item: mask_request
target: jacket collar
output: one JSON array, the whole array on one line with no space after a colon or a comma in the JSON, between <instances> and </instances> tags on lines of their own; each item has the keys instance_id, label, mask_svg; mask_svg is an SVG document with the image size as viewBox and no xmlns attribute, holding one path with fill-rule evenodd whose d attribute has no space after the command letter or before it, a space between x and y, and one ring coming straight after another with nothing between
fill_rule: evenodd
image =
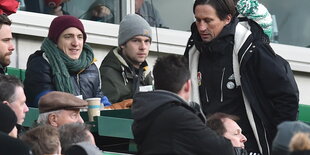
<instances>
[{"instance_id":1,"label":"jacket collar","mask_svg":"<svg viewBox=\"0 0 310 155\"><path fill-rule=\"evenodd\" d=\"M7 70L7 68L2 66L0 63L0 74L5 74Z\"/></svg>"}]
</instances>

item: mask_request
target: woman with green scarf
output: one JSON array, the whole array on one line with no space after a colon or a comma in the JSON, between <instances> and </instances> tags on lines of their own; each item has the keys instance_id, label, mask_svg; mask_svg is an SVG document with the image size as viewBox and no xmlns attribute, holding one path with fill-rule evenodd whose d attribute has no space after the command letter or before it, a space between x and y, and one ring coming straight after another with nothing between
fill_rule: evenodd
<instances>
[{"instance_id":1,"label":"woman with green scarf","mask_svg":"<svg viewBox=\"0 0 310 155\"><path fill-rule=\"evenodd\" d=\"M44 39L40 50L37 51L28 58L26 73L26 77L24 82L25 88L25 92L27 99L27 105L31 107L38 107L38 102L40 97L51 91L60 91L73 94L77 96L81 96L85 99L95 97L100 97L108 106L110 103L103 94L100 88L100 82L98 69L94 62L95 61L93 52L90 46L85 43L87 37L83 25L80 20L73 16L65 15L54 18L49 29L48 37Z\"/></svg>"}]
</instances>

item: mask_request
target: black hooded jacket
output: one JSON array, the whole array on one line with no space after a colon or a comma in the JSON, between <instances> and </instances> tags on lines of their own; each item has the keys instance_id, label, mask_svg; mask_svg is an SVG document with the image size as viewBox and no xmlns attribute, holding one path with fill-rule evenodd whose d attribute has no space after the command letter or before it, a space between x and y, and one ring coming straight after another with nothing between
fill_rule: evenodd
<instances>
[{"instance_id":1,"label":"black hooded jacket","mask_svg":"<svg viewBox=\"0 0 310 155\"><path fill-rule=\"evenodd\" d=\"M132 109L132 113L134 120L132 127L134 137L138 147L138 154L148 155L149 154L167 154L171 155L173 154L210 155L233 155L234 152L230 141L221 136L217 135L213 130L207 127L204 120L198 116L199 112L190 107L185 101L175 94L164 90L155 90L157 91L139 93L134 96L134 101Z\"/></svg>"},{"instance_id":2,"label":"black hooded jacket","mask_svg":"<svg viewBox=\"0 0 310 155\"><path fill-rule=\"evenodd\" d=\"M237 55L239 67L242 96L248 100L242 100L248 108L246 111L248 121L251 125L252 131L258 135L256 141L260 144L262 149L261 152L266 155L270 154L270 147L273 139L277 131L276 126L283 121L296 120L299 99L298 96L298 89L296 83L291 79L284 67L284 63L279 63L279 58L270 46L268 37L264 33L260 26L253 21L249 20L243 22L239 21L235 27L242 27L239 25L244 25L244 29L241 33L234 32L234 47L240 47ZM198 33L196 25L192 24L192 34L188 42L186 50L184 55L189 58L189 64L197 62L191 57L195 52L200 54L203 52L209 50L208 43L203 43ZM244 42L239 42L239 44L235 42L236 38L242 37L246 32L250 35L244 38ZM198 78L198 70L190 69L192 75L196 75ZM230 94L224 92L223 95L224 101ZM205 94L207 94L199 90L197 91L200 96ZM223 55L223 57L231 57L229 51L227 51L228 54ZM200 102L203 106L206 102L200 98ZM226 37L217 39L229 39L229 35ZM236 102L232 102L230 106L234 106ZM203 66L205 67L213 68L215 66ZM200 84L198 83L192 83L192 86ZM190 96L197 96L193 92ZM231 107L225 107L226 110ZM245 25L247 21L249 25ZM214 41L218 41L215 38ZM244 117L237 114L240 117ZM220 46L224 44L219 44ZM207 75L212 76L212 74Z\"/></svg>"}]
</instances>

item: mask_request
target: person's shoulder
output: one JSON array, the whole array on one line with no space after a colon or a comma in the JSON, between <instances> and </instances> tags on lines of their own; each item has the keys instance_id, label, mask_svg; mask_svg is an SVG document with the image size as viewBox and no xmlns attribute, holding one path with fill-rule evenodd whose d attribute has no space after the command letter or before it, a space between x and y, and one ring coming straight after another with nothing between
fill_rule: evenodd
<instances>
[{"instance_id":1,"label":"person's shoulder","mask_svg":"<svg viewBox=\"0 0 310 155\"><path fill-rule=\"evenodd\" d=\"M112 71L116 72L120 72L124 71L127 67L127 66L123 64L127 62L119 55L115 55L115 54L113 51L112 53L110 52L104 59L101 64L100 67L100 71L103 72Z\"/></svg>"},{"instance_id":2,"label":"person's shoulder","mask_svg":"<svg viewBox=\"0 0 310 155\"><path fill-rule=\"evenodd\" d=\"M38 50L36 51L29 56L28 60L37 59L43 58L43 55L44 51L40 50Z\"/></svg>"},{"instance_id":3,"label":"person's shoulder","mask_svg":"<svg viewBox=\"0 0 310 155\"><path fill-rule=\"evenodd\" d=\"M242 22L246 22L250 27L250 30L253 35L254 39L254 41L259 42L263 44L270 44L270 42L269 38L264 32L264 31L260 25L255 21L251 19L247 19L244 21Z\"/></svg>"},{"instance_id":4,"label":"person's shoulder","mask_svg":"<svg viewBox=\"0 0 310 155\"><path fill-rule=\"evenodd\" d=\"M180 124L195 123L195 124L197 123L202 125L203 123L200 119L195 113L184 106L180 104L174 103L170 103L172 107L167 110L162 114L164 118L166 118L167 121L171 120L172 123ZM177 119L177 123L176 121Z\"/></svg>"},{"instance_id":5,"label":"person's shoulder","mask_svg":"<svg viewBox=\"0 0 310 155\"><path fill-rule=\"evenodd\" d=\"M101 67L112 66L116 66L114 65L120 66L121 64L120 60L118 59L124 59L121 57L122 56L118 54L118 48L114 48L110 50L103 60L101 64L100 69Z\"/></svg>"},{"instance_id":6,"label":"person's shoulder","mask_svg":"<svg viewBox=\"0 0 310 155\"><path fill-rule=\"evenodd\" d=\"M27 63L27 70L30 67L42 68L42 67L49 66L49 64L46 57L45 59L44 56L44 51L39 50L29 56Z\"/></svg>"},{"instance_id":7,"label":"person's shoulder","mask_svg":"<svg viewBox=\"0 0 310 155\"><path fill-rule=\"evenodd\" d=\"M93 70L98 71L98 68L96 64L94 63L90 64L92 65L88 65L90 66L86 69L89 70Z\"/></svg>"},{"instance_id":8,"label":"person's shoulder","mask_svg":"<svg viewBox=\"0 0 310 155\"><path fill-rule=\"evenodd\" d=\"M151 8L152 6L152 4L148 1L144 1L142 5L146 6L147 8Z\"/></svg>"}]
</instances>

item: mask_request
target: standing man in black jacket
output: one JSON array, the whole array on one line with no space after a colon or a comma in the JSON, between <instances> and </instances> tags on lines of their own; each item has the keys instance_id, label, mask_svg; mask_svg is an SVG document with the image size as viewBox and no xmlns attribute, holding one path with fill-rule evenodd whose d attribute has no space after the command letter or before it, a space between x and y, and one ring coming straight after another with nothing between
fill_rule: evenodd
<instances>
[{"instance_id":1,"label":"standing man in black jacket","mask_svg":"<svg viewBox=\"0 0 310 155\"><path fill-rule=\"evenodd\" d=\"M11 26L10 28L11 23L10 19L5 15L0 15L0 74L5 74L6 70L6 65L7 67L10 63L10 57L14 49L14 46L12 42L13 36L12 38Z\"/></svg>"},{"instance_id":2,"label":"standing man in black jacket","mask_svg":"<svg viewBox=\"0 0 310 155\"><path fill-rule=\"evenodd\" d=\"M135 141L138 147L138 154L148 155L149 154L168 154L170 155L177 154L186 155L184 154L199 155L234 155L232 144L225 138L216 134L213 130L207 127L205 118L201 113L199 108L192 108L188 102L187 102L190 96L191 85L187 59L181 56L171 55L166 57L158 59L153 70L155 85L155 91L149 92L142 92L135 95L132 111L134 122L132 127Z\"/></svg>"},{"instance_id":3,"label":"standing man in black jacket","mask_svg":"<svg viewBox=\"0 0 310 155\"><path fill-rule=\"evenodd\" d=\"M185 55L189 60L189 67L191 70L192 88L191 101L199 102L205 114L209 115L217 112L221 112L238 116L240 119L238 122L248 140L245 145L248 152L261 153L265 155L270 154L270 145L276 133L276 126L283 121L296 119L298 104L298 96L296 92L297 88L292 84L283 67L279 62L278 57L270 46L268 37L264 33L260 26L253 22L239 22L235 15L235 6L233 0L196 0L194 4L193 10L196 20L191 27L192 34L189 40Z\"/></svg>"}]
</instances>

